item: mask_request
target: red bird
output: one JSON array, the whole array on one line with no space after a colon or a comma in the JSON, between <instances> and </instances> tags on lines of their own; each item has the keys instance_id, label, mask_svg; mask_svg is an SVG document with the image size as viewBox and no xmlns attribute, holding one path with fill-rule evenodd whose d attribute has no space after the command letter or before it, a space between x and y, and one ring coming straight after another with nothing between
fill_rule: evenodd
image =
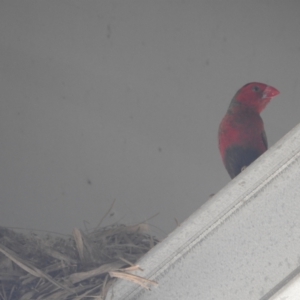
<instances>
[{"instance_id":1,"label":"red bird","mask_svg":"<svg viewBox=\"0 0 300 300\"><path fill-rule=\"evenodd\" d=\"M231 178L233 178L239 174L243 169L249 165L267 150L268 146L263 121L260 115L271 99L279 94L279 91L275 88L262 83L253 82L245 85L235 94L230 104L227 112L220 124L219 129L219 148L223 163Z\"/></svg>"}]
</instances>

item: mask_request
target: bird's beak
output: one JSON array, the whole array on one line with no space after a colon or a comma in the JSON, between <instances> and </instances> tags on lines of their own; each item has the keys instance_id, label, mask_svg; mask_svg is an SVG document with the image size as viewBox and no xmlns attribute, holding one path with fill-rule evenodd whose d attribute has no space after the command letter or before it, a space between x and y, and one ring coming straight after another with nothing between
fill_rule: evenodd
<instances>
[{"instance_id":1,"label":"bird's beak","mask_svg":"<svg viewBox=\"0 0 300 300\"><path fill-rule=\"evenodd\" d=\"M281 93L275 88L271 86L267 86L264 91L263 94L263 98L272 98L278 95L279 94Z\"/></svg>"}]
</instances>

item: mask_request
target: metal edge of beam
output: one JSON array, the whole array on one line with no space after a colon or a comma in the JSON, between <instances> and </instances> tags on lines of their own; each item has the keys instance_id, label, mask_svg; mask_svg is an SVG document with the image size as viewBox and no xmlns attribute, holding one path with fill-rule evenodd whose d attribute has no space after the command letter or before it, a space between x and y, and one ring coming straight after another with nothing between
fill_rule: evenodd
<instances>
[{"instance_id":1,"label":"metal edge of beam","mask_svg":"<svg viewBox=\"0 0 300 300\"><path fill-rule=\"evenodd\" d=\"M176 261L184 259L189 255L189 251L198 244L202 242L217 229L223 226L231 216L235 214L238 210L242 210L249 201L262 190L273 182L285 170L299 160L300 156L300 124L299 124L245 170L203 205L165 239L141 258L138 264L145 271L138 271L133 274L153 280L161 278L172 266ZM135 284L124 280L119 280L109 291L106 299L121 300L138 299L138 297L147 291Z\"/></svg>"}]
</instances>

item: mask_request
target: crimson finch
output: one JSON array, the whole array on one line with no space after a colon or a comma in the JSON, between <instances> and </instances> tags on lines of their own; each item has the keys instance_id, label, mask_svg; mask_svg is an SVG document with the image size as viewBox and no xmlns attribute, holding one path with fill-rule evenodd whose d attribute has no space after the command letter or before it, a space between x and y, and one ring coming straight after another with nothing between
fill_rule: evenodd
<instances>
[{"instance_id":1,"label":"crimson finch","mask_svg":"<svg viewBox=\"0 0 300 300\"><path fill-rule=\"evenodd\" d=\"M235 95L230 104L226 114L220 124L219 129L219 148L223 163L231 178L233 178L239 174L243 169L249 165L267 150L268 146L263 121L260 115L271 99L279 94L279 91L275 88L262 83L254 82L244 85Z\"/></svg>"}]
</instances>

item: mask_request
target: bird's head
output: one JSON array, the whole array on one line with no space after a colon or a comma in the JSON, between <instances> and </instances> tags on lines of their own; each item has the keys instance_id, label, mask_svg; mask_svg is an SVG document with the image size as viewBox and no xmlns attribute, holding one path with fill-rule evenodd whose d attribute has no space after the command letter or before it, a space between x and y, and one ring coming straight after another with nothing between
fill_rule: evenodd
<instances>
[{"instance_id":1,"label":"bird's head","mask_svg":"<svg viewBox=\"0 0 300 300\"><path fill-rule=\"evenodd\" d=\"M244 105L249 108L253 109L259 113L262 112L267 105L273 97L277 96L280 92L275 88L271 86L267 85L263 83L253 82L252 82L243 86L236 94L233 99L234 104L240 104Z\"/></svg>"}]
</instances>

